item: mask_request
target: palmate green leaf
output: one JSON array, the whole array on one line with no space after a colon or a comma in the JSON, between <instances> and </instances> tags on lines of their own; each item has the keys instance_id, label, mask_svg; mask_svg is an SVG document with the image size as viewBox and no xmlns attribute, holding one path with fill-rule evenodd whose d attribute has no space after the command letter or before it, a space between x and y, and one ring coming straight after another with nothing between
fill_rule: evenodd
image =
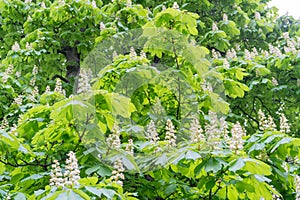
<instances>
[{"instance_id":1,"label":"palmate green leaf","mask_svg":"<svg viewBox=\"0 0 300 200\"><path fill-rule=\"evenodd\" d=\"M20 147L20 143L16 137L10 133L8 133L2 130L0 130L0 143L2 143L2 145L6 146L7 149L16 150L18 150ZM1 148L3 148L2 146Z\"/></svg>"},{"instance_id":2,"label":"palmate green leaf","mask_svg":"<svg viewBox=\"0 0 300 200\"><path fill-rule=\"evenodd\" d=\"M98 178L96 177L88 177L86 178L82 178L79 180L78 181L81 185L88 186L93 186L97 184L98 180Z\"/></svg>"},{"instance_id":3,"label":"palmate green leaf","mask_svg":"<svg viewBox=\"0 0 300 200\"><path fill-rule=\"evenodd\" d=\"M106 101L102 103L105 103L110 111L111 111L113 115L118 116L118 115L124 117L124 118L128 118L132 115L130 114L136 110L134 105L131 102L130 98L126 97L116 93L108 93L105 91L98 90L100 91L95 91L91 97L89 98L92 99L97 98L97 95L103 96L105 100Z\"/></svg>"},{"instance_id":4,"label":"palmate green leaf","mask_svg":"<svg viewBox=\"0 0 300 200\"><path fill-rule=\"evenodd\" d=\"M103 196L107 197L109 199L113 199L114 195L115 197L116 192L114 190L110 189L103 188L99 188L88 186L84 188L86 189L86 190L97 196L101 198Z\"/></svg>"},{"instance_id":5,"label":"palmate green leaf","mask_svg":"<svg viewBox=\"0 0 300 200\"><path fill-rule=\"evenodd\" d=\"M206 172L210 172L213 171L211 172L216 173L222 169L222 165L218 160L214 158L210 158L207 162L205 166L205 170Z\"/></svg>"},{"instance_id":6,"label":"palmate green leaf","mask_svg":"<svg viewBox=\"0 0 300 200\"><path fill-rule=\"evenodd\" d=\"M78 98L68 98L70 99L63 100L53 105L53 110L50 116L50 118L54 120L54 121L61 122L71 121L75 119L82 122L86 121L86 117L89 116L94 113L95 109L92 105L86 102L85 102Z\"/></svg>"},{"instance_id":7,"label":"palmate green leaf","mask_svg":"<svg viewBox=\"0 0 300 200\"><path fill-rule=\"evenodd\" d=\"M270 153L274 153L272 152L276 151L277 148L281 145L286 144L291 142L293 140L290 138L282 138L281 140L274 145L270 152Z\"/></svg>"},{"instance_id":8,"label":"palmate green leaf","mask_svg":"<svg viewBox=\"0 0 300 200\"><path fill-rule=\"evenodd\" d=\"M272 174L271 167L267 164L259 160L254 159L250 158L244 158L243 160L245 163L244 167L242 169L253 174L264 175L270 175Z\"/></svg>"},{"instance_id":9,"label":"palmate green leaf","mask_svg":"<svg viewBox=\"0 0 300 200\"><path fill-rule=\"evenodd\" d=\"M229 171L231 171L235 173L238 169L239 170L245 166L245 161L241 158L240 158L236 160L231 164L230 163Z\"/></svg>"}]
</instances>

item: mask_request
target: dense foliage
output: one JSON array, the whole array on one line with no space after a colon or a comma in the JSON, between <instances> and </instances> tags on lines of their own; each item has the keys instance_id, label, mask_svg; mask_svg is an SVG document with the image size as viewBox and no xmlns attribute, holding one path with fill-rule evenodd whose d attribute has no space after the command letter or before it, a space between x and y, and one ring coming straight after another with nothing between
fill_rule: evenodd
<instances>
[{"instance_id":1,"label":"dense foliage","mask_svg":"<svg viewBox=\"0 0 300 200\"><path fill-rule=\"evenodd\" d=\"M268 0L202 0L162 1L98 0L50 0L40 1L0 0L0 61L0 199L209 199L300 199L299 137L300 87L300 22L289 16L277 17L277 8L267 8Z\"/></svg>"}]
</instances>

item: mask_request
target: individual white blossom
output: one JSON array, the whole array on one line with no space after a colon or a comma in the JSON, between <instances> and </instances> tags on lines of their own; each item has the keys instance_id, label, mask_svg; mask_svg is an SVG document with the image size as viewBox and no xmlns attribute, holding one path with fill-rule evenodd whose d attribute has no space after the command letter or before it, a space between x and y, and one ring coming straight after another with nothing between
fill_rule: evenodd
<instances>
[{"instance_id":1,"label":"individual white blossom","mask_svg":"<svg viewBox=\"0 0 300 200\"><path fill-rule=\"evenodd\" d=\"M100 30L102 31L106 29L106 27L104 23L102 22L100 22Z\"/></svg>"},{"instance_id":2,"label":"individual white blossom","mask_svg":"<svg viewBox=\"0 0 300 200\"><path fill-rule=\"evenodd\" d=\"M255 19L257 20L261 20L261 16L259 12L255 12Z\"/></svg>"},{"instance_id":3,"label":"individual white blossom","mask_svg":"<svg viewBox=\"0 0 300 200\"><path fill-rule=\"evenodd\" d=\"M92 87L91 89L90 81L92 74L91 76L91 71L83 69L80 70L78 85L78 88L77 93L79 94L83 93L87 93L91 91Z\"/></svg>"},{"instance_id":4,"label":"individual white blossom","mask_svg":"<svg viewBox=\"0 0 300 200\"><path fill-rule=\"evenodd\" d=\"M213 22L212 27L212 31L218 31L219 30L216 22Z\"/></svg>"},{"instance_id":5,"label":"individual white blossom","mask_svg":"<svg viewBox=\"0 0 300 200\"><path fill-rule=\"evenodd\" d=\"M279 85L278 84L278 82L275 77L272 77L272 84L275 86Z\"/></svg>"},{"instance_id":6,"label":"individual white blossom","mask_svg":"<svg viewBox=\"0 0 300 200\"><path fill-rule=\"evenodd\" d=\"M179 6L177 2L174 2L173 5L173 7L171 8L179 10Z\"/></svg>"},{"instance_id":7,"label":"individual white blossom","mask_svg":"<svg viewBox=\"0 0 300 200\"><path fill-rule=\"evenodd\" d=\"M12 50L16 52L20 50L20 46L19 46L18 42L15 42L13 46L12 45Z\"/></svg>"},{"instance_id":8,"label":"individual white blossom","mask_svg":"<svg viewBox=\"0 0 300 200\"><path fill-rule=\"evenodd\" d=\"M46 7L45 2L43 0L41 3L41 8L45 9Z\"/></svg>"},{"instance_id":9,"label":"individual white blossom","mask_svg":"<svg viewBox=\"0 0 300 200\"><path fill-rule=\"evenodd\" d=\"M228 21L228 17L226 13L224 13L223 16L223 21L227 22Z\"/></svg>"},{"instance_id":10,"label":"individual white blossom","mask_svg":"<svg viewBox=\"0 0 300 200\"><path fill-rule=\"evenodd\" d=\"M58 160L54 160L52 165L51 166L52 168L50 174L50 186L64 187L64 183L63 174L59 163Z\"/></svg>"},{"instance_id":11,"label":"individual white blossom","mask_svg":"<svg viewBox=\"0 0 300 200\"><path fill-rule=\"evenodd\" d=\"M223 116L222 118L220 118L221 133L223 134L223 138L226 143L229 143L230 139L228 134L229 134L228 128L228 124Z\"/></svg>"},{"instance_id":12,"label":"individual white blossom","mask_svg":"<svg viewBox=\"0 0 300 200\"><path fill-rule=\"evenodd\" d=\"M33 1L31 0L25 0L25 2L23 3L29 4Z\"/></svg>"},{"instance_id":13,"label":"individual white blossom","mask_svg":"<svg viewBox=\"0 0 300 200\"><path fill-rule=\"evenodd\" d=\"M272 131L276 131L276 125L271 115L268 115L267 124L267 129L271 130Z\"/></svg>"},{"instance_id":14,"label":"individual white blossom","mask_svg":"<svg viewBox=\"0 0 300 200\"><path fill-rule=\"evenodd\" d=\"M64 175L64 184L68 186L77 185L79 184L78 181L80 178L80 171L78 166L78 162L75 153L72 151L71 150L68 154L69 158L66 161L66 165Z\"/></svg>"},{"instance_id":15,"label":"individual white blossom","mask_svg":"<svg viewBox=\"0 0 300 200\"><path fill-rule=\"evenodd\" d=\"M137 55L137 54L133 46L132 48L131 46L130 51L130 58L132 59L138 56Z\"/></svg>"},{"instance_id":16,"label":"individual white blossom","mask_svg":"<svg viewBox=\"0 0 300 200\"><path fill-rule=\"evenodd\" d=\"M30 15L28 15L27 20L28 21L32 21L32 19Z\"/></svg>"},{"instance_id":17,"label":"individual white blossom","mask_svg":"<svg viewBox=\"0 0 300 200\"><path fill-rule=\"evenodd\" d=\"M203 128L202 130L200 123L199 125L199 120L197 118L193 118L192 122L191 123L190 131L191 135L191 139L192 143L196 143L203 142L205 141L205 137L203 133Z\"/></svg>"},{"instance_id":18,"label":"individual white blossom","mask_svg":"<svg viewBox=\"0 0 300 200\"><path fill-rule=\"evenodd\" d=\"M119 135L119 128L115 123L111 131L112 133L110 134L106 140L107 144L110 148L111 149L120 149L121 147L121 143Z\"/></svg>"},{"instance_id":19,"label":"individual white blossom","mask_svg":"<svg viewBox=\"0 0 300 200\"><path fill-rule=\"evenodd\" d=\"M230 63L226 60L228 59L224 59L223 62L223 66L225 69L229 69L230 67Z\"/></svg>"},{"instance_id":20,"label":"individual white blossom","mask_svg":"<svg viewBox=\"0 0 300 200\"><path fill-rule=\"evenodd\" d=\"M132 7L132 1L131 0L127 0L126 5L126 7Z\"/></svg>"},{"instance_id":21,"label":"individual white blossom","mask_svg":"<svg viewBox=\"0 0 300 200\"><path fill-rule=\"evenodd\" d=\"M125 177L123 173L125 170L121 159L117 159L114 163L114 167L113 165L114 170L112 172L111 180L116 183L122 186L123 186L123 181L125 178Z\"/></svg>"},{"instance_id":22,"label":"individual white blossom","mask_svg":"<svg viewBox=\"0 0 300 200\"><path fill-rule=\"evenodd\" d=\"M289 133L290 131L290 126L286 117L284 114L285 113L280 113L280 132L285 133Z\"/></svg>"},{"instance_id":23,"label":"individual white blossom","mask_svg":"<svg viewBox=\"0 0 300 200\"><path fill-rule=\"evenodd\" d=\"M134 147L133 140L131 139L129 139L127 144L126 145L125 151L128 153L133 156L134 154Z\"/></svg>"},{"instance_id":24,"label":"individual white blossom","mask_svg":"<svg viewBox=\"0 0 300 200\"><path fill-rule=\"evenodd\" d=\"M166 130L165 141L167 142L167 146L170 147L176 147L176 137L174 127L172 121L169 119L168 118L166 125Z\"/></svg>"},{"instance_id":25,"label":"individual white blossom","mask_svg":"<svg viewBox=\"0 0 300 200\"><path fill-rule=\"evenodd\" d=\"M157 132L155 124L153 120L151 120L147 127L146 135L146 139L147 138L149 142L156 144L159 140L160 139Z\"/></svg>"},{"instance_id":26,"label":"individual white blossom","mask_svg":"<svg viewBox=\"0 0 300 200\"><path fill-rule=\"evenodd\" d=\"M93 8L97 8L97 5L95 0L92 0L91 4Z\"/></svg>"},{"instance_id":27,"label":"individual white blossom","mask_svg":"<svg viewBox=\"0 0 300 200\"><path fill-rule=\"evenodd\" d=\"M234 124L231 130L231 134L232 136L230 141L229 142L229 148L233 151L238 152L236 151L241 150L243 149L244 139L243 141L243 136L245 136L245 133L242 127L238 121L236 124Z\"/></svg>"},{"instance_id":28,"label":"individual white blossom","mask_svg":"<svg viewBox=\"0 0 300 200\"><path fill-rule=\"evenodd\" d=\"M162 11L165 11L166 9L165 5L162 6Z\"/></svg>"}]
</instances>

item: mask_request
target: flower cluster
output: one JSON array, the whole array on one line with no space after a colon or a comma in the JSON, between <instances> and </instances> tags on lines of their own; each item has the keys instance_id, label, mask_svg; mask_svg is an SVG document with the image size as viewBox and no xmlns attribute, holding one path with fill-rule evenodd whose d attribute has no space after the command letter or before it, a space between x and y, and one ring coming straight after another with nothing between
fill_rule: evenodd
<instances>
[{"instance_id":1,"label":"flower cluster","mask_svg":"<svg viewBox=\"0 0 300 200\"><path fill-rule=\"evenodd\" d=\"M261 20L261 16L259 12L255 12L255 19L257 20Z\"/></svg>"},{"instance_id":2,"label":"flower cluster","mask_svg":"<svg viewBox=\"0 0 300 200\"><path fill-rule=\"evenodd\" d=\"M58 77L56 80L56 83L54 91L55 92L61 93L62 95L66 95L65 91L62 87L62 83L60 79Z\"/></svg>"},{"instance_id":3,"label":"flower cluster","mask_svg":"<svg viewBox=\"0 0 300 200\"><path fill-rule=\"evenodd\" d=\"M229 49L226 53L226 58L229 59L233 59L237 58L237 54L234 48Z\"/></svg>"},{"instance_id":4,"label":"flower cluster","mask_svg":"<svg viewBox=\"0 0 300 200\"><path fill-rule=\"evenodd\" d=\"M154 121L152 120L151 120L147 127L146 136L147 139L152 143L156 144L159 139L160 139L157 132Z\"/></svg>"},{"instance_id":5,"label":"flower cluster","mask_svg":"<svg viewBox=\"0 0 300 200\"><path fill-rule=\"evenodd\" d=\"M15 53L16 52L20 50L20 44L19 46L18 42L15 42L13 46L12 45L12 49Z\"/></svg>"},{"instance_id":6,"label":"flower cluster","mask_svg":"<svg viewBox=\"0 0 300 200\"><path fill-rule=\"evenodd\" d=\"M126 5L126 7L130 7L128 8L132 7L132 1L131 0L127 0Z\"/></svg>"},{"instance_id":7,"label":"flower cluster","mask_svg":"<svg viewBox=\"0 0 300 200\"><path fill-rule=\"evenodd\" d=\"M244 139L243 141L243 136L245 136L245 133L242 127L238 121L236 124L234 124L231 130L231 134L232 136L230 141L229 142L229 148L233 151L238 152L236 151L241 150L243 149Z\"/></svg>"},{"instance_id":8,"label":"flower cluster","mask_svg":"<svg viewBox=\"0 0 300 200\"><path fill-rule=\"evenodd\" d=\"M18 95L18 96L14 98L14 103L18 105L19 106L21 106L23 102L23 95Z\"/></svg>"},{"instance_id":9,"label":"flower cluster","mask_svg":"<svg viewBox=\"0 0 300 200\"><path fill-rule=\"evenodd\" d=\"M264 113L263 113L261 109L258 111L259 123L261 130L268 130L275 131L276 129L276 125L272 117L271 118L271 114L270 116L269 114L267 119Z\"/></svg>"},{"instance_id":10,"label":"flower cluster","mask_svg":"<svg viewBox=\"0 0 300 200\"><path fill-rule=\"evenodd\" d=\"M192 143L196 143L203 142L206 140L204 135L203 132L203 128L202 130L200 123L199 125L199 120L196 118L194 118L191 123L190 131L191 133L191 139Z\"/></svg>"},{"instance_id":11,"label":"flower cluster","mask_svg":"<svg viewBox=\"0 0 300 200\"><path fill-rule=\"evenodd\" d=\"M112 129L111 132L112 130L112 134L109 135L106 141L108 145L110 148L111 149L120 149L121 147L121 143L119 135L119 129L117 125L115 124Z\"/></svg>"},{"instance_id":12,"label":"flower cluster","mask_svg":"<svg viewBox=\"0 0 300 200\"><path fill-rule=\"evenodd\" d=\"M81 69L80 72L79 77L78 88L77 93L79 94L83 93L87 93L87 92L91 91L91 86L89 82L90 82L91 76L91 71L85 70L86 69Z\"/></svg>"},{"instance_id":13,"label":"flower cluster","mask_svg":"<svg viewBox=\"0 0 300 200\"><path fill-rule=\"evenodd\" d=\"M9 126L9 124L6 117L4 117L0 126L0 130L6 130Z\"/></svg>"},{"instance_id":14,"label":"flower cluster","mask_svg":"<svg viewBox=\"0 0 300 200\"><path fill-rule=\"evenodd\" d=\"M59 160L54 160L52 165L52 169L50 173L50 186L54 186L61 187L59 186L63 187L64 186L64 182L62 170L61 171L60 165L58 161Z\"/></svg>"},{"instance_id":15,"label":"flower cluster","mask_svg":"<svg viewBox=\"0 0 300 200\"><path fill-rule=\"evenodd\" d=\"M80 172L78 168L78 162L76 156L74 152L70 151L68 155L69 157L66 161L67 166L65 168L64 177L64 181L67 186L77 185L79 184L78 181L80 178L79 173L80 175Z\"/></svg>"},{"instance_id":16,"label":"flower cluster","mask_svg":"<svg viewBox=\"0 0 300 200\"><path fill-rule=\"evenodd\" d=\"M174 2L173 5L173 7L171 8L179 10L179 6L177 2Z\"/></svg>"},{"instance_id":17,"label":"flower cluster","mask_svg":"<svg viewBox=\"0 0 300 200\"><path fill-rule=\"evenodd\" d=\"M167 142L167 146L170 147L176 147L176 137L174 127L172 121L169 119L168 118L166 125L166 130L165 141Z\"/></svg>"},{"instance_id":18,"label":"flower cluster","mask_svg":"<svg viewBox=\"0 0 300 200\"><path fill-rule=\"evenodd\" d=\"M207 140L210 146L214 148L219 146L220 144L220 140L222 136L221 135L222 131L222 127L221 127L216 113L209 111L208 115L210 120L209 123L207 123L205 127L205 131L207 138Z\"/></svg>"},{"instance_id":19,"label":"flower cluster","mask_svg":"<svg viewBox=\"0 0 300 200\"><path fill-rule=\"evenodd\" d=\"M221 58L221 56L220 52L219 52L214 49L212 49L212 56L214 59L218 59L220 56Z\"/></svg>"},{"instance_id":20,"label":"flower cluster","mask_svg":"<svg viewBox=\"0 0 300 200\"><path fill-rule=\"evenodd\" d=\"M11 75L12 74L14 69L13 65L9 65L7 69L5 71L2 78L3 83L6 83L8 79L9 75Z\"/></svg>"},{"instance_id":21,"label":"flower cluster","mask_svg":"<svg viewBox=\"0 0 300 200\"><path fill-rule=\"evenodd\" d=\"M132 59L137 57L137 54L133 46L132 48L131 46L130 51L130 58Z\"/></svg>"},{"instance_id":22,"label":"flower cluster","mask_svg":"<svg viewBox=\"0 0 300 200\"><path fill-rule=\"evenodd\" d=\"M290 131L290 126L286 117L284 114L285 113L280 113L280 132L285 133L289 133Z\"/></svg>"},{"instance_id":23,"label":"flower cluster","mask_svg":"<svg viewBox=\"0 0 300 200\"><path fill-rule=\"evenodd\" d=\"M102 31L106 29L106 27L104 23L102 22L100 22L100 30Z\"/></svg>"},{"instance_id":24,"label":"flower cluster","mask_svg":"<svg viewBox=\"0 0 300 200\"><path fill-rule=\"evenodd\" d=\"M213 22L212 27L212 31L218 31L219 30L216 22Z\"/></svg>"},{"instance_id":25,"label":"flower cluster","mask_svg":"<svg viewBox=\"0 0 300 200\"><path fill-rule=\"evenodd\" d=\"M229 69L230 67L230 63L226 60L228 59L224 59L223 62L223 66L225 69Z\"/></svg>"},{"instance_id":26,"label":"flower cluster","mask_svg":"<svg viewBox=\"0 0 300 200\"><path fill-rule=\"evenodd\" d=\"M134 144L132 139L129 139L125 149L125 151L129 154L133 156L134 154Z\"/></svg>"},{"instance_id":27,"label":"flower cluster","mask_svg":"<svg viewBox=\"0 0 300 200\"><path fill-rule=\"evenodd\" d=\"M93 8L97 8L97 5L95 0L92 0L91 4Z\"/></svg>"},{"instance_id":28,"label":"flower cluster","mask_svg":"<svg viewBox=\"0 0 300 200\"><path fill-rule=\"evenodd\" d=\"M124 173L123 175L124 170L125 170L121 159L119 159L114 162L114 167L113 165L114 170L112 172L111 180L116 183L122 186L123 185L123 181L121 181L125 179Z\"/></svg>"},{"instance_id":29,"label":"flower cluster","mask_svg":"<svg viewBox=\"0 0 300 200\"><path fill-rule=\"evenodd\" d=\"M228 17L226 13L224 13L223 16L223 21L227 22L228 21Z\"/></svg>"},{"instance_id":30,"label":"flower cluster","mask_svg":"<svg viewBox=\"0 0 300 200\"><path fill-rule=\"evenodd\" d=\"M278 47L275 47L271 44L269 44L269 52L271 55L275 55L277 57L281 57L282 55L282 53Z\"/></svg>"},{"instance_id":31,"label":"flower cluster","mask_svg":"<svg viewBox=\"0 0 300 200\"><path fill-rule=\"evenodd\" d=\"M80 175L80 172L78 166L78 162L76 156L74 152L70 151L68 154L68 158L69 157L66 161L66 165L64 173L63 173L58 160L54 160L50 174L50 186L54 186L61 187L77 185L79 184L78 181L80 178L79 173Z\"/></svg>"},{"instance_id":32,"label":"flower cluster","mask_svg":"<svg viewBox=\"0 0 300 200\"><path fill-rule=\"evenodd\" d=\"M298 175L296 175L295 180L295 186L296 196L296 200L300 200L300 176Z\"/></svg>"}]
</instances>

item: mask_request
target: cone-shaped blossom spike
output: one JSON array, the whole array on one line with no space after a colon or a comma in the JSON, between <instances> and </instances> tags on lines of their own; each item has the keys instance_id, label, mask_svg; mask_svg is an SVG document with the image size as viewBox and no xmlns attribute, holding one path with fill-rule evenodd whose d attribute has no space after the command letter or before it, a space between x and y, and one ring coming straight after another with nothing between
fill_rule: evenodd
<instances>
[{"instance_id":1,"label":"cone-shaped blossom spike","mask_svg":"<svg viewBox=\"0 0 300 200\"><path fill-rule=\"evenodd\" d=\"M165 140L167 143L169 147L176 147L176 137L174 127L172 121L169 119L168 118L166 125L166 131Z\"/></svg>"}]
</instances>

